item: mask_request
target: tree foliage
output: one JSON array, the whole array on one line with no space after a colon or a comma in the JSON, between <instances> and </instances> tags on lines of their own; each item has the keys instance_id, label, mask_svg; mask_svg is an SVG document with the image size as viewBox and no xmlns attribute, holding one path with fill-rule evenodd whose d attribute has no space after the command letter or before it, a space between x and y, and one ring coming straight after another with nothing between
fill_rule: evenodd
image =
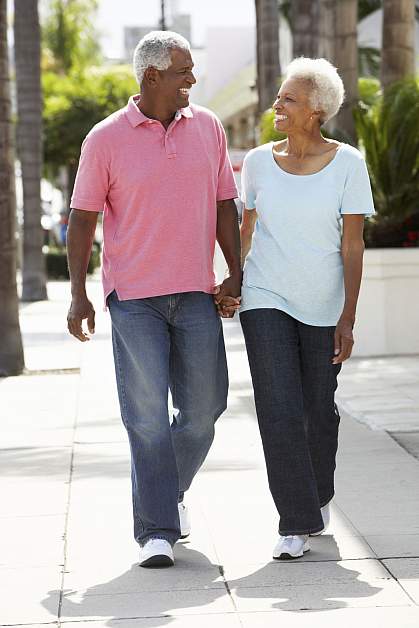
<instances>
[{"instance_id":1,"label":"tree foliage","mask_svg":"<svg viewBox=\"0 0 419 628\"><path fill-rule=\"evenodd\" d=\"M46 174L49 178L54 178L60 166L77 167L81 144L84 138L94 125L125 105L130 95L137 91L138 87L133 77L131 68L127 66L114 66L103 70L95 68L85 72L82 76L60 76L50 72L43 75L44 104L43 120L44 126L44 161L47 169Z\"/></svg>"},{"instance_id":2,"label":"tree foliage","mask_svg":"<svg viewBox=\"0 0 419 628\"><path fill-rule=\"evenodd\" d=\"M98 0L50 0L48 14L42 28L43 60L44 69L57 72L63 74L76 71L80 71L99 62L100 58L100 47L98 41L98 35L94 26L94 17L98 4Z\"/></svg>"}]
</instances>

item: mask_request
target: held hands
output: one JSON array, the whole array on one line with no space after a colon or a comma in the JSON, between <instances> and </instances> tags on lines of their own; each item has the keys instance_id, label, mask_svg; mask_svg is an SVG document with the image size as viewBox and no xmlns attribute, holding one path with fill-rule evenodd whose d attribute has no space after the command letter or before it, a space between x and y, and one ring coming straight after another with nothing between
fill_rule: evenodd
<instances>
[{"instance_id":1,"label":"held hands","mask_svg":"<svg viewBox=\"0 0 419 628\"><path fill-rule=\"evenodd\" d=\"M214 294L214 302L220 316L224 318L232 318L237 310L239 309L241 300L240 294L241 290L241 275L237 277L231 276L225 279L222 284L215 287Z\"/></svg>"},{"instance_id":2,"label":"held hands","mask_svg":"<svg viewBox=\"0 0 419 628\"><path fill-rule=\"evenodd\" d=\"M89 335L82 329L82 321L87 318L87 327L89 334L94 334L95 328L95 312L92 304L85 295L83 296L73 297L67 317L68 329L71 335L72 335L82 342L90 340Z\"/></svg>"},{"instance_id":3,"label":"held hands","mask_svg":"<svg viewBox=\"0 0 419 628\"><path fill-rule=\"evenodd\" d=\"M338 322L335 330L334 343L334 357L331 364L340 364L350 357L354 343L353 334L354 319L345 317L342 315Z\"/></svg>"}]
</instances>

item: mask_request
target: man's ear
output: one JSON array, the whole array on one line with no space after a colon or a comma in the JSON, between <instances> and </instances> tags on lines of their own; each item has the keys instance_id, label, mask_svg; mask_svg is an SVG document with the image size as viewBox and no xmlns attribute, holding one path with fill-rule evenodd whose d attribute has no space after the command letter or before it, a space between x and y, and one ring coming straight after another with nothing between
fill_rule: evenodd
<instances>
[{"instance_id":1,"label":"man's ear","mask_svg":"<svg viewBox=\"0 0 419 628\"><path fill-rule=\"evenodd\" d=\"M159 77L158 70L153 67L149 67L145 70L144 74L144 78L146 82L149 86L153 87L157 84Z\"/></svg>"}]
</instances>

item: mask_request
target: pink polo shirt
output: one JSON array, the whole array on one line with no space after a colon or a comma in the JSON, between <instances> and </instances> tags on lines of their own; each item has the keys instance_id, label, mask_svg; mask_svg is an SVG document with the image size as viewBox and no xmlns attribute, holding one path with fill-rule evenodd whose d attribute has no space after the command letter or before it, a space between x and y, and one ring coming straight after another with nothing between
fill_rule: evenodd
<instances>
[{"instance_id":1,"label":"pink polo shirt","mask_svg":"<svg viewBox=\"0 0 419 628\"><path fill-rule=\"evenodd\" d=\"M140 298L191 291L213 292L215 281L213 267L217 214L216 202L237 197L237 192L227 151L225 134L219 119L207 109L195 105L179 110L167 131L161 123L143 115L136 105L139 95L130 98L127 106L116 112L94 127L84 140L71 203L72 208L91 211L103 211L103 254L102 275L105 299L115 289L120 300Z\"/></svg>"}]
</instances>

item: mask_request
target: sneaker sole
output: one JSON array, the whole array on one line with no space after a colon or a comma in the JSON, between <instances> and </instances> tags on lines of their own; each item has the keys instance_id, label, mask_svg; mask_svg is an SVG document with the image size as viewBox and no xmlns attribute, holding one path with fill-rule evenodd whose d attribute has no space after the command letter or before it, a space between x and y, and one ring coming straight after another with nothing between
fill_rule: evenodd
<instances>
[{"instance_id":1,"label":"sneaker sole","mask_svg":"<svg viewBox=\"0 0 419 628\"><path fill-rule=\"evenodd\" d=\"M283 553L278 556L277 557L273 556L273 559L278 560L292 560L297 559L303 557L304 553L310 551L310 548L306 548L308 549L304 549L302 553L296 555L292 555L288 553Z\"/></svg>"},{"instance_id":2,"label":"sneaker sole","mask_svg":"<svg viewBox=\"0 0 419 628\"><path fill-rule=\"evenodd\" d=\"M167 567L174 566L174 560L168 556L164 555L156 555L152 556L139 564L140 567L144 567L148 568L153 567Z\"/></svg>"}]
</instances>

